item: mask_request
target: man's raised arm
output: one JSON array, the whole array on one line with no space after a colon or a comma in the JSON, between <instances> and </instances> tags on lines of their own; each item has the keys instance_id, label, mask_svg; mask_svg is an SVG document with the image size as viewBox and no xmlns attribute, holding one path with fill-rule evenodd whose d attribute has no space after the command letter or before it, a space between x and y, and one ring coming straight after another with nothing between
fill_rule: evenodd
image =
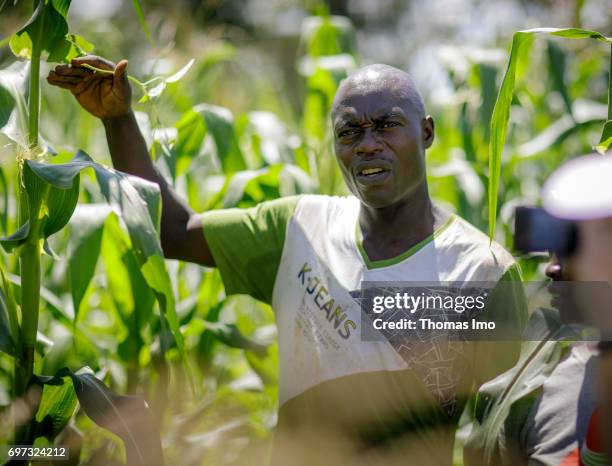
<instances>
[{"instance_id":1,"label":"man's raised arm","mask_svg":"<svg viewBox=\"0 0 612 466\"><path fill-rule=\"evenodd\" d=\"M50 84L70 90L82 107L95 116L101 119L104 125L113 165L116 169L158 183L161 192L162 202L161 231L161 243L165 257L193 262L207 266L215 266L214 260L205 239L201 225L192 209L171 188L154 166L131 108L131 90L127 76L127 61L123 60L116 64L96 56L87 56L74 59L70 65L59 65L46 77ZM113 72L108 74L92 71L88 66Z\"/></svg>"}]
</instances>

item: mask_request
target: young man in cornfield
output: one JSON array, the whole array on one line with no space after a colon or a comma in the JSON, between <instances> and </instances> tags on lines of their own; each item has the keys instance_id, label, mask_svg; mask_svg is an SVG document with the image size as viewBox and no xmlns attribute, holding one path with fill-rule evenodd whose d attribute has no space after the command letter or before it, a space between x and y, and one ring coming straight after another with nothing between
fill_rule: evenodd
<instances>
[{"instance_id":1,"label":"young man in cornfield","mask_svg":"<svg viewBox=\"0 0 612 466\"><path fill-rule=\"evenodd\" d=\"M162 197L161 243L166 257L219 268L227 294L248 294L271 305L275 311L280 349L279 417L272 462L279 465L408 464L451 465L455 430L466 401L480 383L509 368L517 360L518 343L480 342L474 345L452 345L436 339L408 343L398 339L363 341L360 337L362 322L359 299L361 281L450 282L478 281L510 284L489 303L490 320L500 319L520 329L527 316L519 271L511 255L470 224L433 203L429 197L424 154L434 141L434 121L426 112L420 95L407 73L386 65L371 65L357 71L340 84L331 112L335 151L340 168L352 196L301 195L264 202L251 209L225 209L196 214L177 196L155 168L131 109L125 59L117 64L90 55L57 67L47 78L51 84L70 90L84 109L103 120L114 168L158 183ZM83 63L114 72L110 75L100 75L82 67Z\"/></svg>"}]
</instances>

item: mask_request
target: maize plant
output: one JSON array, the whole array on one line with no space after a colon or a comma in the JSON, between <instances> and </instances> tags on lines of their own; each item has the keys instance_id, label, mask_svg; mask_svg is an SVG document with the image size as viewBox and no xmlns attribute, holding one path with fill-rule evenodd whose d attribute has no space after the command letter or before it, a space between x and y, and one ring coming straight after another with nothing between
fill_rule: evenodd
<instances>
[{"instance_id":1,"label":"maize plant","mask_svg":"<svg viewBox=\"0 0 612 466\"><path fill-rule=\"evenodd\" d=\"M96 51L94 45L68 27L69 0L36 0L30 19L4 43L16 57L0 70L0 314L0 445L69 446L70 464L139 465L264 464L276 420L278 347L275 337L274 315L269 307L245 296L226 296L218 272L194 265L164 260L159 239L161 204L157 185L102 165L103 149L90 118L77 108L70 95L52 89L39 80L48 66ZM128 76L139 98L135 113L156 167L195 210L253 206L268 199L301 193L346 194L333 153L329 111L338 83L359 64L352 22L323 10L305 20L292 62L299 89L296 108L283 104L295 96L278 89L278 77L241 48L211 32L206 47L181 45L181 51L155 45L160 31L147 26L140 0L133 0L139 30L114 31L131 49L139 33L145 38L130 58L130 73L147 79ZM436 200L509 246L512 239L510 210L518 202L537 202L533 191L564 158L596 148L605 153L610 145L610 106L600 88L608 89L608 38L594 31L571 29L539 29L516 32L508 62L505 51L489 44L501 59L493 60L462 47L449 48L449 60L440 59L453 92L448 101L425 100L436 122L436 142L428 152L428 184ZM172 67L142 71L136 58L153 50L155 55L173 58ZM559 351L551 345L527 349L548 365ZM499 409L507 409L531 372L526 370ZM537 261L521 259L525 279L537 277ZM539 66L528 67L528 51ZM557 36L595 41L561 41ZM11 462L2 450L0 462ZM531 41L537 35L548 39Z\"/></svg>"}]
</instances>

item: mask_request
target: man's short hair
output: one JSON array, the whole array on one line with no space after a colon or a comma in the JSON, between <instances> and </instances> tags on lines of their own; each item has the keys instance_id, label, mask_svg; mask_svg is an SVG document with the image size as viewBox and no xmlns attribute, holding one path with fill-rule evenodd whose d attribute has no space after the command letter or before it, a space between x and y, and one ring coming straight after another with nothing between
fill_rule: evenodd
<instances>
[{"instance_id":1,"label":"man's short hair","mask_svg":"<svg viewBox=\"0 0 612 466\"><path fill-rule=\"evenodd\" d=\"M418 90L412 78L407 72L391 66L383 64L371 64L358 69L341 82L336 94L332 108L332 116L335 108L339 103L339 99L349 90L364 93L379 90L388 90L394 94L398 99L406 101L411 108L415 109L420 119L425 118L426 114L424 102L422 96Z\"/></svg>"}]
</instances>

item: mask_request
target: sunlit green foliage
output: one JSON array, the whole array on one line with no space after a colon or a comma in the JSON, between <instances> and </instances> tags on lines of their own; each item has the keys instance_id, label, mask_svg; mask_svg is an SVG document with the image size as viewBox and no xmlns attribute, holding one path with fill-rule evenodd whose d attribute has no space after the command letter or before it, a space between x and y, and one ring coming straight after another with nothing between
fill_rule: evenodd
<instances>
[{"instance_id":1,"label":"sunlit green foliage","mask_svg":"<svg viewBox=\"0 0 612 466\"><path fill-rule=\"evenodd\" d=\"M154 433L159 430L166 464L265 464L276 417L278 348L272 309L245 296L226 297L218 272L190 264L162 260L157 234L160 210L157 190L148 183L111 170L101 125L77 106L70 94L42 84L40 129L32 139L32 86L28 59L38 54L50 61L62 61L90 46L81 38L71 35L65 18L69 2L45 1L37 12L57 19L57 28L44 34L54 40L46 43L32 26L23 27L10 42L11 49L23 58L7 60L0 69L0 231L6 251L0 253L0 407L9 406L15 397L15 361L22 357L24 301L18 255L36 225L34 241L40 261L40 304L33 335L35 387L42 386L41 400L21 422L32 426L26 437L40 445L53 441L73 444L83 464L108 464L144 453L114 421L97 417L96 410L110 400L120 414L133 401ZM146 87L134 86L138 121L157 166L195 210L252 206L264 200L299 193L341 194L347 192L333 156L329 109L339 81L360 63L351 21L323 12L306 20L293 62L298 70L295 88L279 86L282 78L245 49L211 35L204 40L192 30L195 43L155 49L155 59L144 65L138 56L131 57L129 73ZM537 201L542 182L559 163L610 139L601 133L607 114L609 50L595 41L535 40L523 37L521 50L515 49L513 89L504 91L508 129L489 160L489 144L500 128L490 124L507 60L506 50L447 47L444 62L453 91L445 97L425 99L436 122L436 140L428 155L428 179L433 198L485 231L500 207L492 232L501 243L511 246L513 206ZM78 31L98 47L93 52L118 61L120 32L108 25L112 32ZM0 443L11 443L13 432L8 411L0 411ZM149 26L133 35L161 47L159 30ZM526 279L536 277L537 261L521 261ZM132 14L144 25L145 2L134 0ZM148 399L150 410L136 399L126 400L117 393L136 395ZM20 204L19 193L22 180L27 199ZM488 180L491 159L496 175ZM73 389L82 381L85 392Z\"/></svg>"}]
</instances>

